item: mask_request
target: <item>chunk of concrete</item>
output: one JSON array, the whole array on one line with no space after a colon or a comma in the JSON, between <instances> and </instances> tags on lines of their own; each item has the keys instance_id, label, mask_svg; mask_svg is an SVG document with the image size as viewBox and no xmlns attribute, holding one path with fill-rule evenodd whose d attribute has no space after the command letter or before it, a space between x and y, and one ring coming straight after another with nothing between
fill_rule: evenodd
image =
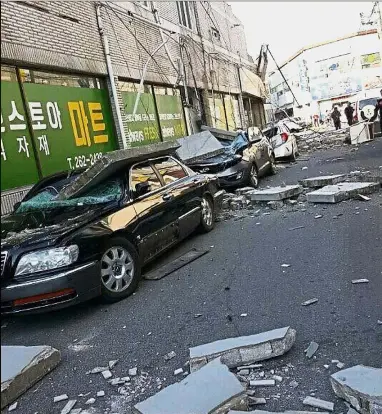
<instances>
[{"instance_id":1,"label":"chunk of concrete","mask_svg":"<svg viewBox=\"0 0 382 414\"><path fill-rule=\"evenodd\" d=\"M271 380L251 380L250 382L250 386L260 387L267 386L275 386L275 380L273 379Z\"/></svg>"},{"instance_id":2,"label":"chunk of concrete","mask_svg":"<svg viewBox=\"0 0 382 414\"><path fill-rule=\"evenodd\" d=\"M372 182L350 182L346 183L339 183L335 185L329 185L309 193L307 193L307 201L314 203L337 203L341 201L356 197L360 194L369 194L379 190L381 184Z\"/></svg>"},{"instance_id":3,"label":"chunk of concrete","mask_svg":"<svg viewBox=\"0 0 382 414\"><path fill-rule=\"evenodd\" d=\"M280 187L274 187L263 189L257 189L247 193L247 195L251 201L278 201L286 199L291 197L298 196L302 191L302 187L298 185L288 185L284 187L278 186Z\"/></svg>"},{"instance_id":4,"label":"chunk of concrete","mask_svg":"<svg viewBox=\"0 0 382 414\"><path fill-rule=\"evenodd\" d=\"M270 331L248 336L229 338L190 348L190 365L191 373L207 363L218 357L221 357L221 361L230 368L250 364L282 355L290 349L295 341L296 335L296 331L288 326Z\"/></svg>"},{"instance_id":5,"label":"chunk of concrete","mask_svg":"<svg viewBox=\"0 0 382 414\"><path fill-rule=\"evenodd\" d=\"M60 352L56 349L49 346L1 346L1 409L10 404L58 365L61 359Z\"/></svg>"},{"instance_id":6,"label":"chunk of concrete","mask_svg":"<svg viewBox=\"0 0 382 414\"><path fill-rule=\"evenodd\" d=\"M361 365L357 365L337 372L331 375L330 381L335 394L347 401L360 413L365 414L381 414L382 410L382 368L375 368Z\"/></svg>"},{"instance_id":7,"label":"chunk of concrete","mask_svg":"<svg viewBox=\"0 0 382 414\"><path fill-rule=\"evenodd\" d=\"M299 184L300 184L304 187L311 188L324 187L324 186L337 184L345 179L345 175L341 174L342 175L337 175L321 176L304 179L303 180L299 180Z\"/></svg>"},{"instance_id":8,"label":"chunk of concrete","mask_svg":"<svg viewBox=\"0 0 382 414\"><path fill-rule=\"evenodd\" d=\"M308 396L303 400L303 404L306 405L321 409L323 409L329 411L333 411L334 409L334 403L326 401L310 396Z\"/></svg>"},{"instance_id":9,"label":"chunk of concrete","mask_svg":"<svg viewBox=\"0 0 382 414\"><path fill-rule=\"evenodd\" d=\"M61 413L59 414L67 414L71 413L71 412L73 408L77 402L77 400L69 400L61 411Z\"/></svg>"},{"instance_id":10,"label":"chunk of concrete","mask_svg":"<svg viewBox=\"0 0 382 414\"><path fill-rule=\"evenodd\" d=\"M247 408L245 389L237 379L219 359L216 359L195 372L191 373L188 377L179 382L169 386L158 393L142 402L135 405L133 412L135 414L203 414L207 413L216 414L226 413L230 408L234 409L243 410Z\"/></svg>"},{"instance_id":11,"label":"chunk of concrete","mask_svg":"<svg viewBox=\"0 0 382 414\"><path fill-rule=\"evenodd\" d=\"M311 342L307 349L305 350L307 358L312 358L312 357L316 352L318 350L319 346L315 341Z\"/></svg>"}]
</instances>

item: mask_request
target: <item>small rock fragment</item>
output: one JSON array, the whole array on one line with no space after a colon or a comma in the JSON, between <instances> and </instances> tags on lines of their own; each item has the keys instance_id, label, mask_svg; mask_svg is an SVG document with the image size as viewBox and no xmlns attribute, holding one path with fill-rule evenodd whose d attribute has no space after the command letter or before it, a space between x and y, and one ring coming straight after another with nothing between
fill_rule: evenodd
<instances>
[{"instance_id":1,"label":"small rock fragment","mask_svg":"<svg viewBox=\"0 0 382 414\"><path fill-rule=\"evenodd\" d=\"M68 395L66 394L62 394L64 395L56 396L54 398L54 403L66 400L68 399Z\"/></svg>"},{"instance_id":2,"label":"small rock fragment","mask_svg":"<svg viewBox=\"0 0 382 414\"><path fill-rule=\"evenodd\" d=\"M297 381L294 380L290 382L289 385L289 386L293 388L297 388L299 384Z\"/></svg>"},{"instance_id":3,"label":"small rock fragment","mask_svg":"<svg viewBox=\"0 0 382 414\"><path fill-rule=\"evenodd\" d=\"M249 315L247 313L243 313L239 316L243 317L247 317Z\"/></svg>"},{"instance_id":4,"label":"small rock fragment","mask_svg":"<svg viewBox=\"0 0 382 414\"><path fill-rule=\"evenodd\" d=\"M265 377L265 373L266 372L262 371L258 374L260 378L264 378Z\"/></svg>"},{"instance_id":5,"label":"small rock fragment","mask_svg":"<svg viewBox=\"0 0 382 414\"><path fill-rule=\"evenodd\" d=\"M266 404L266 399L264 398L249 397L248 399L249 405L257 405Z\"/></svg>"},{"instance_id":6,"label":"small rock fragment","mask_svg":"<svg viewBox=\"0 0 382 414\"><path fill-rule=\"evenodd\" d=\"M183 373L183 369L181 368L179 368L175 370L174 373L175 376L179 375Z\"/></svg>"},{"instance_id":7,"label":"small rock fragment","mask_svg":"<svg viewBox=\"0 0 382 414\"><path fill-rule=\"evenodd\" d=\"M353 281L352 279L352 284L358 284L365 283L369 283L369 280L367 279L354 279Z\"/></svg>"},{"instance_id":8,"label":"small rock fragment","mask_svg":"<svg viewBox=\"0 0 382 414\"><path fill-rule=\"evenodd\" d=\"M370 201L371 199L371 198L361 194L359 194L358 197L361 201Z\"/></svg>"},{"instance_id":9,"label":"small rock fragment","mask_svg":"<svg viewBox=\"0 0 382 414\"><path fill-rule=\"evenodd\" d=\"M194 317L194 318L198 318L202 316L202 314L198 313L199 314L195 314Z\"/></svg>"},{"instance_id":10,"label":"small rock fragment","mask_svg":"<svg viewBox=\"0 0 382 414\"><path fill-rule=\"evenodd\" d=\"M137 374L137 367L133 367L135 368L132 368L128 370L129 376L136 376Z\"/></svg>"},{"instance_id":11,"label":"small rock fragment","mask_svg":"<svg viewBox=\"0 0 382 414\"><path fill-rule=\"evenodd\" d=\"M109 364L109 368L110 370L114 368L114 367L118 362L118 360L111 360L110 362L109 360L108 366Z\"/></svg>"},{"instance_id":12,"label":"small rock fragment","mask_svg":"<svg viewBox=\"0 0 382 414\"><path fill-rule=\"evenodd\" d=\"M336 364L340 362L341 361L334 359L336 360L331 360L332 365L333 364Z\"/></svg>"},{"instance_id":13,"label":"small rock fragment","mask_svg":"<svg viewBox=\"0 0 382 414\"><path fill-rule=\"evenodd\" d=\"M286 268L288 268L292 265L288 264L282 264L281 267Z\"/></svg>"},{"instance_id":14,"label":"small rock fragment","mask_svg":"<svg viewBox=\"0 0 382 414\"><path fill-rule=\"evenodd\" d=\"M330 366L326 364L324 366L325 369L329 369Z\"/></svg>"},{"instance_id":15,"label":"small rock fragment","mask_svg":"<svg viewBox=\"0 0 382 414\"><path fill-rule=\"evenodd\" d=\"M308 358L312 358L312 357L316 352L318 350L319 346L316 342L311 342L309 346L305 351Z\"/></svg>"},{"instance_id":16,"label":"small rock fragment","mask_svg":"<svg viewBox=\"0 0 382 414\"><path fill-rule=\"evenodd\" d=\"M109 381L110 384L114 386L117 385L125 384L123 383L125 382L123 379L122 381L120 377L116 377L118 378L115 378Z\"/></svg>"},{"instance_id":17,"label":"small rock fragment","mask_svg":"<svg viewBox=\"0 0 382 414\"><path fill-rule=\"evenodd\" d=\"M308 396L303 400L303 404L306 405L321 409L327 410L329 411L333 411L334 407L334 403L322 400L314 397Z\"/></svg>"},{"instance_id":18,"label":"small rock fragment","mask_svg":"<svg viewBox=\"0 0 382 414\"><path fill-rule=\"evenodd\" d=\"M95 398L92 398L88 399L85 403L86 405L90 405L95 403L96 399L95 401Z\"/></svg>"},{"instance_id":19,"label":"small rock fragment","mask_svg":"<svg viewBox=\"0 0 382 414\"><path fill-rule=\"evenodd\" d=\"M274 386L275 384L275 380L273 379L271 380L251 380L250 382L250 386Z\"/></svg>"},{"instance_id":20,"label":"small rock fragment","mask_svg":"<svg viewBox=\"0 0 382 414\"><path fill-rule=\"evenodd\" d=\"M281 376L277 375L273 375L273 379L277 381L278 382L282 382L283 378Z\"/></svg>"},{"instance_id":21,"label":"small rock fragment","mask_svg":"<svg viewBox=\"0 0 382 414\"><path fill-rule=\"evenodd\" d=\"M102 373L101 373L105 380L106 380L112 377L112 372L111 374L110 370L104 370L106 371L102 371Z\"/></svg>"},{"instance_id":22,"label":"small rock fragment","mask_svg":"<svg viewBox=\"0 0 382 414\"><path fill-rule=\"evenodd\" d=\"M305 166L301 168L302 171L306 170L309 168Z\"/></svg>"},{"instance_id":23,"label":"small rock fragment","mask_svg":"<svg viewBox=\"0 0 382 414\"><path fill-rule=\"evenodd\" d=\"M250 371L249 369L241 369L243 370L239 370L237 373L238 375L245 376L249 375Z\"/></svg>"},{"instance_id":24,"label":"small rock fragment","mask_svg":"<svg viewBox=\"0 0 382 414\"><path fill-rule=\"evenodd\" d=\"M14 403L8 407L8 412L10 412L16 410L18 403L19 402L16 402Z\"/></svg>"},{"instance_id":25,"label":"small rock fragment","mask_svg":"<svg viewBox=\"0 0 382 414\"><path fill-rule=\"evenodd\" d=\"M315 303L318 302L318 298L315 298L308 300L302 303L302 306L307 306Z\"/></svg>"},{"instance_id":26,"label":"small rock fragment","mask_svg":"<svg viewBox=\"0 0 382 414\"><path fill-rule=\"evenodd\" d=\"M105 392L102 390L100 391L98 391L96 395L98 396L96 397L104 397L105 396Z\"/></svg>"},{"instance_id":27,"label":"small rock fragment","mask_svg":"<svg viewBox=\"0 0 382 414\"><path fill-rule=\"evenodd\" d=\"M249 365L241 366L237 367L238 372L239 371L245 369L255 369L262 368L263 366L263 364L253 364Z\"/></svg>"},{"instance_id":28,"label":"small rock fragment","mask_svg":"<svg viewBox=\"0 0 382 414\"><path fill-rule=\"evenodd\" d=\"M122 377L121 380L123 380L125 382L129 382L130 381L130 377L128 376L124 376L126 377Z\"/></svg>"},{"instance_id":29,"label":"small rock fragment","mask_svg":"<svg viewBox=\"0 0 382 414\"><path fill-rule=\"evenodd\" d=\"M341 362L338 362L336 365L338 369L343 369L345 366L345 364Z\"/></svg>"},{"instance_id":30,"label":"small rock fragment","mask_svg":"<svg viewBox=\"0 0 382 414\"><path fill-rule=\"evenodd\" d=\"M313 218L318 219L319 219L323 217L322 215L317 215Z\"/></svg>"},{"instance_id":31,"label":"small rock fragment","mask_svg":"<svg viewBox=\"0 0 382 414\"><path fill-rule=\"evenodd\" d=\"M72 410L77 401L78 400L69 400L64 407L61 412L61 414L69 414Z\"/></svg>"},{"instance_id":32,"label":"small rock fragment","mask_svg":"<svg viewBox=\"0 0 382 414\"><path fill-rule=\"evenodd\" d=\"M175 356L176 358L176 353L173 351L170 352L164 356L164 359L167 361L173 359Z\"/></svg>"},{"instance_id":33,"label":"small rock fragment","mask_svg":"<svg viewBox=\"0 0 382 414\"><path fill-rule=\"evenodd\" d=\"M86 374L95 374L100 373L109 369L108 367L97 367L93 368L90 372L89 370Z\"/></svg>"},{"instance_id":34,"label":"small rock fragment","mask_svg":"<svg viewBox=\"0 0 382 414\"><path fill-rule=\"evenodd\" d=\"M377 324L380 325L382 325L382 320L377 320Z\"/></svg>"}]
</instances>

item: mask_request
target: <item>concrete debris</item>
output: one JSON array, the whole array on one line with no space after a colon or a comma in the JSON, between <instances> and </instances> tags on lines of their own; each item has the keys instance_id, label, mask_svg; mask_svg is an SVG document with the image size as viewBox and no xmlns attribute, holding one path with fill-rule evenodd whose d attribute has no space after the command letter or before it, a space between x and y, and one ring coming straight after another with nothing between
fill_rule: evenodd
<instances>
[{"instance_id":1,"label":"concrete debris","mask_svg":"<svg viewBox=\"0 0 382 414\"><path fill-rule=\"evenodd\" d=\"M282 264L281 267L286 268L288 268L292 265L288 264Z\"/></svg>"},{"instance_id":2,"label":"concrete debris","mask_svg":"<svg viewBox=\"0 0 382 414\"><path fill-rule=\"evenodd\" d=\"M303 401L303 404L306 405L311 406L315 408L323 409L329 411L333 411L334 409L334 403L322 400L311 396L307 396Z\"/></svg>"},{"instance_id":3,"label":"concrete debris","mask_svg":"<svg viewBox=\"0 0 382 414\"><path fill-rule=\"evenodd\" d=\"M304 187L309 188L313 188L324 187L324 186L337 184L345 179L345 175L331 175L327 176L321 176L304 179L299 181L299 185L300 184Z\"/></svg>"},{"instance_id":4,"label":"concrete debris","mask_svg":"<svg viewBox=\"0 0 382 414\"><path fill-rule=\"evenodd\" d=\"M336 363L338 364L336 365L338 369L343 369L345 366L345 364L341 362L338 362L340 363Z\"/></svg>"},{"instance_id":5,"label":"concrete debris","mask_svg":"<svg viewBox=\"0 0 382 414\"><path fill-rule=\"evenodd\" d=\"M252 364L248 365L242 366L237 367L238 372L239 370L248 369L258 369L263 367L263 364Z\"/></svg>"},{"instance_id":6,"label":"concrete debris","mask_svg":"<svg viewBox=\"0 0 382 414\"><path fill-rule=\"evenodd\" d=\"M217 414L226 413L230 409L243 410L247 409L247 397L244 388L238 380L218 358L199 369L181 381L165 388L153 396L137 404L134 408L136 414L156 414L160 413L173 414L187 414L212 413Z\"/></svg>"},{"instance_id":7,"label":"concrete debris","mask_svg":"<svg viewBox=\"0 0 382 414\"><path fill-rule=\"evenodd\" d=\"M105 392L102 390L100 391L98 391L96 395L98 397L104 397L105 396Z\"/></svg>"},{"instance_id":8,"label":"concrete debris","mask_svg":"<svg viewBox=\"0 0 382 414\"><path fill-rule=\"evenodd\" d=\"M126 377L122 377L121 380L122 381L126 382L130 382L130 377L128 376L124 376Z\"/></svg>"},{"instance_id":9,"label":"concrete debris","mask_svg":"<svg viewBox=\"0 0 382 414\"><path fill-rule=\"evenodd\" d=\"M340 362L339 360L331 360L332 365L333 364L336 364Z\"/></svg>"},{"instance_id":10,"label":"concrete debris","mask_svg":"<svg viewBox=\"0 0 382 414\"><path fill-rule=\"evenodd\" d=\"M136 376L137 374L137 367L135 367L128 370L129 377L130 376Z\"/></svg>"},{"instance_id":11,"label":"concrete debris","mask_svg":"<svg viewBox=\"0 0 382 414\"><path fill-rule=\"evenodd\" d=\"M268 379L266 380L250 380L250 381L249 385L253 387L262 386L273 386L275 385L275 381L274 379L268 380Z\"/></svg>"},{"instance_id":12,"label":"concrete debris","mask_svg":"<svg viewBox=\"0 0 382 414\"><path fill-rule=\"evenodd\" d=\"M310 305L318 302L318 298L315 298L308 300L302 303L302 306L308 306Z\"/></svg>"},{"instance_id":13,"label":"concrete debris","mask_svg":"<svg viewBox=\"0 0 382 414\"><path fill-rule=\"evenodd\" d=\"M307 170L308 170L308 167L306 166L302 167L301 170L304 170L302 171Z\"/></svg>"},{"instance_id":14,"label":"concrete debris","mask_svg":"<svg viewBox=\"0 0 382 414\"><path fill-rule=\"evenodd\" d=\"M71 413L71 412L73 408L77 402L77 400L69 400L61 411L61 413L59 414L67 414Z\"/></svg>"},{"instance_id":15,"label":"concrete debris","mask_svg":"<svg viewBox=\"0 0 382 414\"><path fill-rule=\"evenodd\" d=\"M370 182L345 182L334 185L329 185L309 193L307 193L307 201L314 203L336 203L352 198L356 197L360 194L362 195L371 193L377 191L380 187L380 183Z\"/></svg>"},{"instance_id":16,"label":"concrete debris","mask_svg":"<svg viewBox=\"0 0 382 414\"><path fill-rule=\"evenodd\" d=\"M54 403L63 401L68 399L68 395L66 394L62 394L64 395L56 396L54 397L53 401Z\"/></svg>"},{"instance_id":17,"label":"concrete debris","mask_svg":"<svg viewBox=\"0 0 382 414\"><path fill-rule=\"evenodd\" d=\"M305 226L295 226L297 227L290 228L287 230L292 231L305 228Z\"/></svg>"},{"instance_id":18,"label":"concrete debris","mask_svg":"<svg viewBox=\"0 0 382 414\"><path fill-rule=\"evenodd\" d=\"M277 382L281 382L283 381L283 377L282 377L278 375L273 375L273 379L277 381Z\"/></svg>"},{"instance_id":19,"label":"concrete debris","mask_svg":"<svg viewBox=\"0 0 382 414\"><path fill-rule=\"evenodd\" d=\"M102 372L107 370L110 368L108 367L96 367L94 368L90 371L86 372L86 374L95 374L102 373Z\"/></svg>"},{"instance_id":20,"label":"concrete debris","mask_svg":"<svg viewBox=\"0 0 382 414\"><path fill-rule=\"evenodd\" d=\"M382 325L382 320L377 320L377 324L380 325Z\"/></svg>"},{"instance_id":21,"label":"concrete debris","mask_svg":"<svg viewBox=\"0 0 382 414\"><path fill-rule=\"evenodd\" d=\"M266 404L266 399L264 398L249 397L248 399L249 405L262 405Z\"/></svg>"},{"instance_id":22,"label":"concrete debris","mask_svg":"<svg viewBox=\"0 0 382 414\"><path fill-rule=\"evenodd\" d=\"M86 411L82 411L82 408L78 408L76 409L72 409L70 412L70 414L87 414L88 412Z\"/></svg>"},{"instance_id":23,"label":"concrete debris","mask_svg":"<svg viewBox=\"0 0 382 414\"><path fill-rule=\"evenodd\" d=\"M218 357L221 357L221 362L232 368L243 365L250 364L282 355L290 349L295 341L296 331L288 327L282 328L249 336L230 338L190 348L190 367L191 371L195 371L207 363Z\"/></svg>"},{"instance_id":24,"label":"concrete debris","mask_svg":"<svg viewBox=\"0 0 382 414\"><path fill-rule=\"evenodd\" d=\"M164 359L167 361L173 359L175 356L176 358L176 353L173 351L170 352L164 356Z\"/></svg>"},{"instance_id":25,"label":"concrete debris","mask_svg":"<svg viewBox=\"0 0 382 414\"><path fill-rule=\"evenodd\" d=\"M317 215L313 218L318 219L319 219L323 217L322 215Z\"/></svg>"},{"instance_id":26,"label":"concrete debris","mask_svg":"<svg viewBox=\"0 0 382 414\"><path fill-rule=\"evenodd\" d=\"M112 386L124 384L126 382L119 377L116 378L112 379L109 382Z\"/></svg>"},{"instance_id":27,"label":"concrete debris","mask_svg":"<svg viewBox=\"0 0 382 414\"><path fill-rule=\"evenodd\" d=\"M237 375L244 376L248 376L250 374L250 370L248 369L244 369L237 371Z\"/></svg>"},{"instance_id":28,"label":"concrete debris","mask_svg":"<svg viewBox=\"0 0 382 414\"><path fill-rule=\"evenodd\" d=\"M324 365L323 365L325 369L329 369L330 367L330 366L326 364Z\"/></svg>"},{"instance_id":29,"label":"concrete debris","mask_svg":"<svg viewBox=\"0 0 382 414\"><path fill-rule=\"evenodd\" d=\"M292 388L297 388L299 384L297 381L293 380L289 383L289 386Z\"/></svg>"},{"instance_id":30,"label":"concrete debris","mask_svg":"<svg viewBox=\"0 0 382 414\"><path fill-rule=\"evenodd\" d=\"M247 313L243 313L239 316L242 317L246 317L249 315Z\"/></svg>"},{"instance_id":31,"label":"concrete debris","mask_svg":"<svg viewBox=\"0 0 382 414\"><path fill-rule=\"evenodd\" d=\"M113 360L109 361L108 365L110 370L112 370L114 367L118 362L118 360Z\"/></svg>"},{"instance_id":32,"label":"concrete debris","mask_svg":"<svg viewBox=\"0 0 382 414\"><path fill-rule=\"evenodd\" d=\"M270 201L268 202L267 203L267 207L268 205L271 209L275 210L280 209L284 207L284 202L282 201Z\"/></svg>"},{"instance_id":33,"label":"concrete debris","mask_svg":"<svg viewBox=\"0 0 382 414\"><path fill-rule=\"evenodd\" d=\"M90 405L95 403L96 399L95 401L95 398L92 398L88 399L85 403L86 405Z\"/></svg>"},{"instance_id":34,"label":"concrete debris","mask_svg":"<svg viewBox=\"0 0 382 414\"><path fill-rule=\"evenodd\" d=\"M265 373L266 372L262 371L257 375L261 378L264 378L265 377Z\"/></svg>"},{"instance_id":35,"label":"concrete debris","mask_svg":"<svg viewBox=\"0 0 382 414\"><path fill-rule=\"evenodd\" d=\"M319 346L316 342L311 342L309 346L305 351L308 358L312 358L312 357L316 352L318 350Z\"/></svg>"},{"instance_id":36,"label":"concrete debris","mask_svg":"<svg viewBox=\"0 0 382 414\"><path fill-rule=\"evenodd\" d=\"M371 198L361 194L358 194L358 198L362 201L370 201L371 199Z\"/></svg>"},{"instance_id":37,"label":"concrete debris","mask_svg":"<svg viewBox=\"0 0 382 414\"><path fill-rule=\"evenodd\" d=\"M27 390L35 384L48 373L57 366L61 359L60 352L56 349L49 346L1 346L1 409L11 404Z\"/></svg>"},{"instance_id":38,"label":"concrete debris","mask_svg":"<svg viewBox=\"0 0 382 414\"><path fill-rule=\"evenodd\" d=\"M179 368L175 370L174 373L175 376L179 375L183 373L183 369L181 368Z\"/></svg>"},{"instance_id":39,"label":"concrete debris","mask_svg":"<svg viewBox=\"0 0 382 414\"><path fill-rule=\"evenodd\" d=\"M369 280L364 278L365 279L356 279L352 280L352 284L356 284L369 283Z\"/></svg>"},{"instance_id":40,"label":"concrete debris","mask_svg":"<svg viewBox=\"0 0 382 414\"><path fill-rule=\"evenodd\" d=\"M18 402L16 402L14 403L8 407L8 412L10 412L16 410L17 406L18 406Z\"/></svg>"},{"instance_id":41,"label":"concrete debris","mask_svg":"<svg viewBox=\"0 0 382 414\"><path fill-rule=\"evenodd\" d=\"M108 370L104 370L106 371L102 371L101 373L104 379L106 380L112 377L112 373Z\"/></svg>"},{"instance_id":42,"label":"concrete debris","mask_svg":"<svg viewBox=\"0 0 382 414\"><path fill-rule=\"evenodd\" d=\"M380 414L382 411L382 368L375 368L361 365L357 365L337 372L331 375L330 381L333 389L336 395L350 403L360 414Z\"/></svg>"},{"instance_id":43,"label":"concrete debris","mask_svg":"<svg viewBox=\"0 0 382 414\"><path fill-rule=\"evenodd\" d=\"M235 192L237 195L244 195L250 191L254 190L253 189L253 187L244 187L242 188L236 189Z\"/></svg>"},{"instance_id":44,"label":"concrete debris","mask_svg":"<svg viewBox=\"0 0 382 414\"><path fill-rule=\"evenodd\" d=\"M284 187L272 187L268 189L259 189L253 190L247 194L251 201L278 201L297 196L302 192L302 187L298 185L288 185Z\"/></svg>"}]
</instances>

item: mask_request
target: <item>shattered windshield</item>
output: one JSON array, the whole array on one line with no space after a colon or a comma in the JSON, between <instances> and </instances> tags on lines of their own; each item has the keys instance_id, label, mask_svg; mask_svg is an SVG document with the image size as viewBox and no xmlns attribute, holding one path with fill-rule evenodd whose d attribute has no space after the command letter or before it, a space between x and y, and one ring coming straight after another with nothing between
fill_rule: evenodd
<instances>
[{"instance_id":1,"label":"shattered windshield","mask_svg":"<svg viewBox=\"0 0 382 414\"><path fill-rule=\"evenodd\" d=\"M21 213L31 211L46 210L61 207L79 207L87 205L91 205L102 204L115 201L121 198L123 190L121 181L118 177L113 179L110 179L104 182L92 189L86 194L80 197L66 200L58 200L57 197L58 191L52 186L47 187L30 199L24 202L22 202L16 212Z\"/></svg>"}]
</instances>

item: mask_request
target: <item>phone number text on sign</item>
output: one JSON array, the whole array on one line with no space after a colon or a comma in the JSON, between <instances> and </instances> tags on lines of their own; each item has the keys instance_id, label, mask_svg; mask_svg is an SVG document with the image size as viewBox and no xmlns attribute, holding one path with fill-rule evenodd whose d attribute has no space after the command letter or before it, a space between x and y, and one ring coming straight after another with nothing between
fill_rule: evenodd
<instances>
[{"instance_id":1,"label":"phone number text on sign","mask_svg":"<svg viewBox=\"0 0 382 414\"><path fill-rule=\"evenodd\" d=\"M98 153L89 154L85 155L80 155L72 157L68 157L67 160L69 165L69 169L73 169L86 168L92 166L96 161L102 157L102 152L98 152Z\"/></svg>"}]
</instances>

